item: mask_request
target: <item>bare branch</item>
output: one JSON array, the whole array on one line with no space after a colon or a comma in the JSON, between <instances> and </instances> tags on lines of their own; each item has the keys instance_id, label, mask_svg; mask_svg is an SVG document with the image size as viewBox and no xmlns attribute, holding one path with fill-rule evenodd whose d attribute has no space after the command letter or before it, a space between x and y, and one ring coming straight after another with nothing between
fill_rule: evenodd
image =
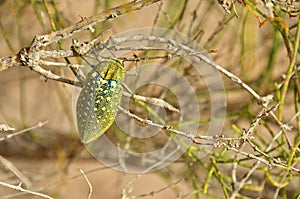
<instances>
[{"instance_id":1,"label":"bare branch","mask_svg":"<svg viewBox=\"0 0 300 199\"><path fill-rule=\"evenodd\" d=\"M30 131L34 129L39 128L47 124L49 122L47 121L43 122L40 122L37 124L33 126L17 132L10 134L6 135L5 133L5 136L0 138L0 142L11 138L22 134L26 132Z\"/></svg>"},{"instance_id":2,"label":"bare branch","mask_svg":"<svg viewBox=\"0 0 300 199\"><path fill-rule=\"evenodd\" d=\"M0 154L0 160L3 165L9 170L17 176L21 181L21 182L25 184L26 188L31 188L32 185L28 178L18 169L14 166L14 164L2 156Z\"/></svg>"},{"instance_id":3,"label":"bare branch","mask_svg":"<svg viewBox=\"0 0 300 199\"><path fill-rule=\"evenodd\" d=\"M11 131L15 130L15 128L11 127L7 124L0 124L0 131Z\"/></svg>"},{"instance_id":4,"label":"bare branch","mask_svg":"<svg viewBox=\"0 0 300 199\"><path fill-rule=\"evenodd\" d=\"M89 187L88 199L90 199L92 195L93 189L93 188L89 180L86 175L82 169L80 169L81 174L82 174L86 181Z\"/></svg>"},{"instance_id":5,"label":"bare branch","mask_svg":"<svg viewBox=\"0 0 300 199\"><path fill-rule=\"evenodd\" d=\"M40 193L33 191L31 191L27 189L22 188L21 186L17 186L9 184L4 182L0 182L0 185L13 189L30 194L38 196L45 198L51 199L55 199L45 194ZM6 198L5 196L1 196L1 198L5 199Z\"/></svg>"}]
</instances>

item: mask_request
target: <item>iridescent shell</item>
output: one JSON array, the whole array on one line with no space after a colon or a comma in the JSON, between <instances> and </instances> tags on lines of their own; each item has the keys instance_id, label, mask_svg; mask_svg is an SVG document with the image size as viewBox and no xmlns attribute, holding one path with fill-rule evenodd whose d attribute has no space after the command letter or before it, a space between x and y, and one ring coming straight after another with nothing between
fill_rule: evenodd
<instances>
[{"instance_id":1,"label":"iridescent shell","mask_svg":"<svg viewBox=\"0 0 300 199\"><path fill-rule=\"evenodd\" d=\"M77 121L78 130L83 143L89 143L95 140L107 131L109 127L113 124L118 108L122 95L122 90L121 85L124 79L124 66L122 61L117 59L113 59L111 60L107 60L100 63L88 73L82 89L79 96L77 103L76 111Z\"/></svg>"}]
</instances>

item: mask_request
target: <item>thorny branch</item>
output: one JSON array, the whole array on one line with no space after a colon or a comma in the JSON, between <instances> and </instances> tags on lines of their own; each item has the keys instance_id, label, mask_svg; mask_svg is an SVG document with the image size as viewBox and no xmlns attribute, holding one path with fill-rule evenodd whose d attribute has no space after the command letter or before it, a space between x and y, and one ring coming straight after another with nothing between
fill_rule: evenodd
<instances>
[{"instance_id":1,"label":"thorny branch","mask_svg":"<svg viewBox=\"0 0 300 199\"><path fill-rule=\"evenodd\" d=\"M120 51L121 50L164 50L174 52L182 51L185 53L180 56L195 56L220 72L231 79L231 80L239 85L247 91L257 100L259 104L267 104L272 101L273 97L272 95L267 96L263 97L261 96L249 86L245 83L238 77L232 73L228 71L223 67L217 64L210 59L201 52L197 52L189 47L183 44L178 43L172 39L168 39L161 37L150 36L138 35L128 37L113 37L101 43L97 46L106 46L107 49ZM130 41L150 41L159 43L167 45L161 48L153 47L146 47L141 45L134 48L118 46L121 44ZM113 46L109 48L109 44L113 44Z\"/></svg>"},{"instance_id":2,"label":"thorny branch","mask_svg":"<svg viewBox=\"0 0 300 199\"><path fill-rule=\"evenodd\" d=\"M98 23L115 18L125 13L141 9L145 7L160 1L162 0L142 0L140 1L133 1L129 3L110 9L96 15L90 17L79 22L74 25L61 30L44 35L36 35L32 42L29 46L24 48L16 55L8 56L0 59L0 72L9 69L9 68L23 66L28 67L46 78L62 82L69 84L75 85L75 81L67 79L54 74L50 71L43 69L40 65L42 64L41 59L46 57L57 58L78 56L78 54L72 50L66 50L54 51L48 52L44 49L51 44L68 38L79 32L86 30L90 30L92 26ZM83 52L84 48L79 51ZM85 53L90 49L86 49Z\"/></svg>"}]
</instances>

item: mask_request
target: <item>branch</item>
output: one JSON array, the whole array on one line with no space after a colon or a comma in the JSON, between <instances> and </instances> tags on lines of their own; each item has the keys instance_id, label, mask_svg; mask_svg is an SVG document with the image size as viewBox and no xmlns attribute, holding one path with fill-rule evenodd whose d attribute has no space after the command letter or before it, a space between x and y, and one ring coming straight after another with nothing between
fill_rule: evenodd
<instances>
[{"instance_id":1,"label":"branch","mask_svg":"<svg viewBox=\"0 0 300 199\"><path fill-rule=\"evenodd\" d=\"M162 50L174 52L180 52L183 54L179 54L183 57L186 56L193 56L198 58L206 63L218 71L231 79L235 83L239 85L243 88L257 100L259 104L264 104L262 105L269 104L273 99L273 95L261 96L249 86L245 83L238 77L221 66L212 61L212 60L201 52L198 52L191 48L185 45L178 43L171 39L167 39L162 37L139 35L134 35L129 37L112 37L105 41L98 44L97 48L101 49L102 47L104 50L104 47L110 50L115 50L119 51L124 50ZM133 47L122 47L121 43L129 42L133 41L139 41L137 42L146 41L156 42L161 44L165 44L167 46L156 48L158 47L146 47L141 45ZM109 47L110 43L112 45Z\"/></svg>"},{"instance_id":2,"label":"branch","mask_svg":"<svg viewBox=\"0 0 300 199\"><path fill-rule=\"evenodd\" d=\"M93 188L89 180L86 175L82 169L80 169L80 171L84 178L86 180L89 187L88 199L90 199L92 195L93 189Z\"/></svg>"},{"instance_id":3,"label":"branch","mask_svg":"<svg viewBox=\"0 0 300 199\"><path fill-rule=\"evenodd\" d=\"M0 138L0 142L11 138L19 135L24 133L28 131L30 131L34 129L39 128L47 124L49 122L47 121L43 122L40 122L37 124L33 126L22 130L11 134L6 135L5 133L5 136Z\"/></svg>"},{"instance_id":4,"label":"branch","mask_svg":"<svg viewBox=\"0 0 300 199\"><path fill-rule=\"evenodd\" d=\"M70 50L64 51L65 50L59 51L54 50L52 51L44 51L45 48L51 44L69 38L75 34L86 30L90 31L92 26L97 24L111 19L132 11L139 10L145 7L160 1L162 0L141 0L139 1L133 1L111 9L105 11L98 14L85 19L71 26L64 29L47 34L43 35L36 35L32 42L28 47L21 49L17 55L13 55L1 58L0 61L0 72L6 70L10 68L24 66L28 67L34 71L48 79L50 79L69 84L76 85L77 83L72 80L53 74L53 73L42 68L40 64L42 64L42 58L49 57L54 58L72 57L81 55L73 51L71 45ZM89 51L94 45L90 45L89 49L85 49L85 52Z\"/></svg>"},{"instance_id":5,"label":"branch","mask_svg":"<svg viewBox=\"0 0 300 199\"><path fill-rule=\"evenodd\" d=\"M26 188L30 188L32 185L28 178L25 176L23 174L20 170L15 167L13 163L12 163L8 160L2 156L0 154L0 162L9 170L19 178L22 182L23 183L25 184Z\"/></svg>"},{"instance_id":6,"label":"branch","mask_svg":"<svg viewBox=\"0 0 300 199\"><path fill-rule=\"evenodd\" d=\"M32 191L25 189L18 185L19 186L12 185L4 182L0 182L0 185L13 189L23 192L38 196L45 198L51 199L55 199L47 195L33 191ZM5 196L0 197L3 198L5 198Z\"/></svg>"}]
</instances>

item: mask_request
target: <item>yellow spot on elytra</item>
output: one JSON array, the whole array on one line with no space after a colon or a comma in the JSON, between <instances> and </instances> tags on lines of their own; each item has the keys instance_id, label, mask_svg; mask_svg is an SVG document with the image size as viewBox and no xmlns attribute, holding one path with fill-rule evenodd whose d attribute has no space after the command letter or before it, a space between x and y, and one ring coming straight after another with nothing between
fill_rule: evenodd
<instances>
[{"instance_id":1,"label":"yellow spot on elytra","mask_svg":"<svg viewBox=\"0 0 300 199\"><path fill-rule=\"evenodd\" d=\"M93 72L91 75L92 77L96 77L97 76L97 72Z\"/></svg>"},{"instance_id":2,"label":"yellow spot on elytra","mask_svg":"<svg viewBox=\"0 0 300 199\"><path fill-rule=\"evenodd\" d=\"M115 81L112 81L111 84L111 86L115 87L117 85Z\"/></svg>"}]
</instances>

